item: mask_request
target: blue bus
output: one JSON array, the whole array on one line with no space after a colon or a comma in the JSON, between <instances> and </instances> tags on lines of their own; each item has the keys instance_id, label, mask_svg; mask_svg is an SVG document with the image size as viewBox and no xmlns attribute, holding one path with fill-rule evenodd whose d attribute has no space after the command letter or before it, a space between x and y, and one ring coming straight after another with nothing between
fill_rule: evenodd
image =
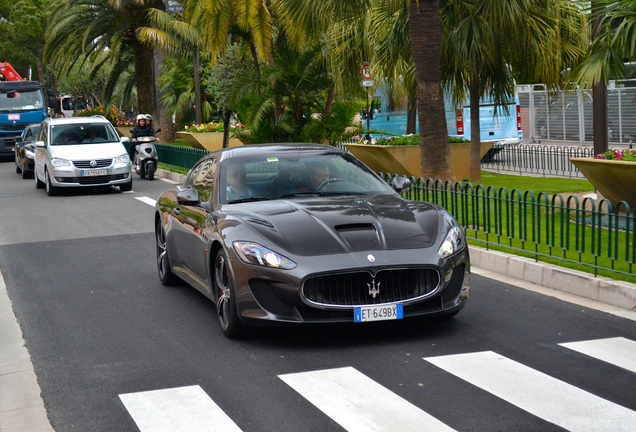
<instances>
[{"instance_id":1,"label":"blue bus","mask_svg":"<svg viewBox=\"0 0 636 432\"><path fill-rule=\"evenodd\" d=\"M492 141L494 148L502 147L507 144L516 145L523 141L523 132L521 128L521 113L519 99L516 95L510 99L506 105L497 108L492 98L482 97L480 104L480 119L481 141L485 142ZM375 94L372 105L374 106L371 118L368 121L369 128L375 131L398 136L406 134L407 115L405 110L382 110L389 105L385 93L381 87ZM471 134L470 103L468 99L458 106L453 103L448 92L445 92L445 114L448 132L449 136L470 140ZM362 113L361 118L366 129L367 124L366 113ZM420 132L416 121L416 133Z\"/></svg>"}]
</instances>

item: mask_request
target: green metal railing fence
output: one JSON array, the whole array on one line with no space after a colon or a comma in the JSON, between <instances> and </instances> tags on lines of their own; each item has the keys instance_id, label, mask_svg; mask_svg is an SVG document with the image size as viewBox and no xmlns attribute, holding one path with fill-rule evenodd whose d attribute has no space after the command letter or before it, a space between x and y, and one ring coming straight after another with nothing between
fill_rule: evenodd
<instances>
[{"instance_id":1,"label":"green metal railing fence","mask_svg":"<svg viewBox=\"0 0 636 432\"><path fill-rule=\"evenodd\" d=\"M513 189L476 186L469 183L436 181L411 177L412 187L404 196L409 199L433 202L443 207L456 218L465 231L470 243L476 245L532 258L536 260L558 264L568 262L570 266L587 272L612 278L636 282L636 215L625 201L614 207L609 200L580 199L576 196L549 195L544 192L537 194ZM393 175L380 173L388 182Z\"/></svg>"},{"instance_id":2,"label":"green metal railing fence","mask_svg":"<svg viewBox=\"0 0 636 432\"><path fill-rule=\"evenodd\" d=\"M458 221L464 229L471 244L527 257L559 265L566 263L570 266L596 275L636 282L636 213L625 201L614 207L608 200L580 199L576 196L549 195L543 191L537 194L513 189L476 186L469 183L454 182L411 177L412 187L404 195L409 199L433 202L447 209ZM157 148L160 168L184 174L209 151L186 147L158 144ZM379 173L387 182L395 175Z\"/></svg>"},{"instance_id":3,"label":"green metal railing fence","mask_svg":"<svg viewBox=\"0 0 636 432\"><path fill-rule=\"evenodd\" d=\"M209 153L207 150L191 148L191 147L178 146L163 144L157 144L156 146L159 161L158 165L160 169L171 171L183 174L187 174L190 169L194 166L196 162L204 156Z\"/></svg>"}]
</instances>

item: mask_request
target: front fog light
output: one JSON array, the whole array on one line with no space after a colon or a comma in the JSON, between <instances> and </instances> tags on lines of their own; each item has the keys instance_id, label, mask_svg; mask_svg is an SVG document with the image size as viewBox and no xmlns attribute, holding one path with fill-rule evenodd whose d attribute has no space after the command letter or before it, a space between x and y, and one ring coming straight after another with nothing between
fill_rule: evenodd
<instances>
[{"instance_id":1,"label":"front fog light","mask_svg":"<svg viewBox=\"0 0 636 432\"><path fill-rule=\"evenodd\" d=\"M464 244L464 239L463 234L460 227L455 226L450 229L438 251L438 256L441 258L445 258L451 255L460 249Z\"/></svg>"}]
</instances>

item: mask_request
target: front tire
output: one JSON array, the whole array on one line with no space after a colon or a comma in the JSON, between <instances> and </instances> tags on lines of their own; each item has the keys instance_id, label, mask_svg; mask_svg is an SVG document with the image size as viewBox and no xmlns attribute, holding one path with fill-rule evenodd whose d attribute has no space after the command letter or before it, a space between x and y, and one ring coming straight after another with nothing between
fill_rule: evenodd
<instances>
[{"instance_id":1,"label":"front tire","mask_svg":"<svg viewBox=\"0 0 636 432\"><path fill-rule=\"evenodd\" d=\"M52 185L50 177L48 170L45 169L45 180L46 192L48 196L53 196L57 195L57 188Z\"/></svg>"},{"instance_id":2,"label":"front tire","mask_svg":"<svg viewBox=\"0 0 636 432\"><path fill-rule=\"evenodd\" d=\"M214 283L214 292L216 299L217 313L220 325L224 335L229 338L238 338L243 332L243 327L238 315L234 285L235 285L233 278L229 269L229 262L227 255L223 249L220 249L215 259L213 285Z\"/></svg>"},{"instance_id":3,"label":"front tire","mask_svg":"<svg viewBox=\"0 0 636 432\"><path fill-rule=\"evenodd\" d=\"M169 258L164 228L162 226L160 221L157 221L155 229L156 237L156 249L157 267L159 278L162 284L167 286L171 286L177 284L177 279L172 270Z\"/></svg>"},{"instance_id":4,"label":"front tire","mask_svg":"<svg viewBox=\"0 0 636 432\"><path fill-rule=\"evenodd\" d=\"M34 176L36 189L41 189L45 186L43 182L39 180L39 179L34 169Z\"/></svg>"},{"instance_id":5,"label":"front tire","mask_svg":"<svg viewBox=\"0 0 636 432\"><path fill-rule=\"evenodd\" d=\"M154 163L149 163L147 166L147 170L148 180L152 181L153 179L154 181L154 177L156 169L156 168Z\"/></svg>"},{"instance_id":6,"label":"front tire","mask_svg":"<svg viewBox=\"0 0 636 432\"><path fill-rule=\"evenodd\" d=\"M132 178L132 174L131 173L131 178L129 182L121 185L120 184L119 188L121 192L127 192L132 190L133 184Z\"/></svg>"}]
</instances>

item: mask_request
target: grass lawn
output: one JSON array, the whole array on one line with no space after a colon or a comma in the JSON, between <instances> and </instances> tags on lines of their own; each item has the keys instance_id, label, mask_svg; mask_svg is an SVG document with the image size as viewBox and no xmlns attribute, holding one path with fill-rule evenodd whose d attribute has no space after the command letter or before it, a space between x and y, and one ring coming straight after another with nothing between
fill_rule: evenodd
<instances>
[{"instance_id":1,"label":"grass lawn","mask_svg":"<svg viewBox=\"0 0 636 432\"><path fill-rule=\"evenodd\" d=\"M544 191L550 195L557 194L567 195L568 193L593 192L595 190L592 184L586 179L575 179L552 177L541 177L499 174L482 170L482 180L473 185L481 184L485 187L492 186L497 189L502 188L506 188L510 191L514 189L518 189L523 192L527 191L531 191L537 194Z\"/></svg>"}]
</instances>

